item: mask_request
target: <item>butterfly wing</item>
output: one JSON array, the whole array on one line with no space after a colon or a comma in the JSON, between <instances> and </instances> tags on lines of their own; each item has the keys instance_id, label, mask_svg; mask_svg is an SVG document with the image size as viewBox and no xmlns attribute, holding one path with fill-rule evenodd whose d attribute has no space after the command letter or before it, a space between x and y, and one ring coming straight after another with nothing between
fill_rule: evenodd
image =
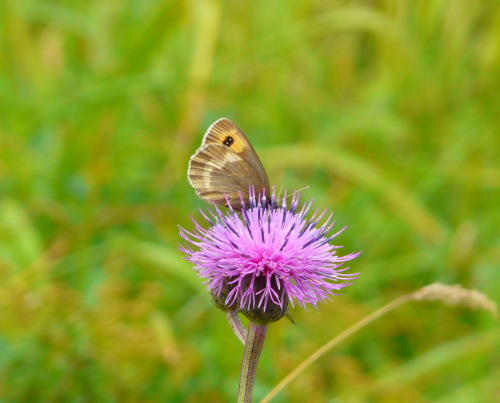
<instances>
[{"instance_id":1,"label":"butterfly wing","mask_svg":"<svg viewBox=\"0 0 500 403\"><path fill-rule=\"evenodd\" d=\"M249 187L253 186L257 192L264 191L269 195L269 181L261 162L247 138L240 129L229 120L223 118L212 124L205 134L201 146L190 159L188 171L188 179L199 197L207 201L226 206L226 195L230 201L232 206L238 208L240 207L240 193L244 200L248 202L248 195Z\"/></svg>"},{"instance_id":2,"label":"butterfly wing","mask_svg":"<svg viewBox=\"0 0 500 403\"><path fill-rule=\"evenodd\" d=\"M224 145L234 152L241 156L254 170L261 181L259 184L264 184L266 189L269 190L269 183L267 175L261 162L249 140L240 128L227 118L220 118L209 127L204 136L202 142L202 147L209 144L215 144Z\"/></svg>"}]
</instances>

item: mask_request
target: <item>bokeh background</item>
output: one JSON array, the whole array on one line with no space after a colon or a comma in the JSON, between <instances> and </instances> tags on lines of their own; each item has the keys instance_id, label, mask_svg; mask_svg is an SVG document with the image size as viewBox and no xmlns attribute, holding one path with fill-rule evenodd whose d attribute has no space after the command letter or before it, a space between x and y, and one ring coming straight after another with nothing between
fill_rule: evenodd
<instances>
[{"instance_id":1,"label":"bokeh background","mask_svg":"<svg viewBox=\"0 0 500 403\"><path fill-rule=\"evenodd\" d=\"M498 301L500 281L499 207L500 7L491 0L364 0L224 1L2 0L0 8L0 396L3 402L137 402L227 402L235 399L242 349L219 311L213 307L199 280L177 250L179 225L191 227L189 216L200 217L197 208L203 207L186 180L187 161L208 125L221 116L232 118L247 132L275 184L294 189L309 186L302 196L335 211L338 223L350 227L338 240L349 251L364 251L351 266L362 274L357 283L319 309L295 310L296 326L284 319L271 327L258 374L255 397L261 397L304 358L343 329L395 297L434 281L476 288ZM308 369L277 398L276 402L424 402L490 402L498 398L500 350L497 323L488 314L427 303L406 306L356 335Z\"/></svg>"}]
</instances>

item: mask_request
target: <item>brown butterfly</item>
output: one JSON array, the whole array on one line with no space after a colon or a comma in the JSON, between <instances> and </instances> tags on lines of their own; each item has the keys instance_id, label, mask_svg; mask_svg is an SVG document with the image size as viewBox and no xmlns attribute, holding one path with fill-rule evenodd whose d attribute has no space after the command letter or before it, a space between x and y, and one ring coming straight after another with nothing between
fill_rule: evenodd
<instances>
[{"instance_id":1,"label":"brown butterfly","mask_svg":"<svg viewBox=\"0 0 500 403\"><path fill-rule=\"evenodd\" d=\"M209 202L214 202L219 205L227 205L226 196L233 208L241 209L241 197L246 205L249 200L249 188L253 187L256 193L265 192L268 196L270 192L269 180L262 164L251 144L241 129L228 119L222 118L215 122L209 127L202 140L202 144L190 158L188 169L188 180L200 198Z\"/></svg>"}]
</instances>

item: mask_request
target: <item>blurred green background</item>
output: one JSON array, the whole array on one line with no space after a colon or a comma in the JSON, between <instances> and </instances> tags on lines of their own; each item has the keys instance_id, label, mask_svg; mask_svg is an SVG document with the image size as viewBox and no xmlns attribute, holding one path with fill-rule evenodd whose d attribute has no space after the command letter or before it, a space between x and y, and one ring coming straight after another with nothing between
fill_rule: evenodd
<instances>
[{"instance_id":1,"label":"blurred green background","mask_svg":"<svg viewBox=\"0 0 500 403\"><path fill-rule=\"evenodd\" d=\"M233 401L236 394L242 348L227 325L223 314L212 306L200 281L178 251L178 224L191 228L189 216L201 217L196 208L204 206L186 181L187 161L208 125L221 116L230 117L247 132L268 171L272 183L294 189L310 185L302 196L335 211L339 225L350 227L338 240L349 251L364 251L351 266L363 275L340 296L314 310L295 309L296 326L283 320L271 327L258 374L255 397L259 398L322 343L391 299L434 281L476 288L498 300L500 292L499 192L500 6L492 0L364 0L225 1L3 0L0 4L0 394L1 402L47 401L90 402L164 402ZM277 398L276 402L423 402L493 402L499 377L500 345L496 323L488 314L433 304L408 305L364 330L307 370Z\"/></svg>"}]
</instances>

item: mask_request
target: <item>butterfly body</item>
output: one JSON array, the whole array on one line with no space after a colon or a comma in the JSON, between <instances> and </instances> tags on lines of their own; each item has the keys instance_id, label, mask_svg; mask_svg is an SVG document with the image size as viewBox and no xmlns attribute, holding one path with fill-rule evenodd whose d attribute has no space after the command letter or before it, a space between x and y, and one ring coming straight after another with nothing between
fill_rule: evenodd
<instances>
[{"instance_id":1,"label":"butterfly body","mask_svg":"<svg viewBox=\"0 0 500 403\"><path fill-rule=\"evenodd\" d=\"M269 194L270 190L269 181L265 170L259 158L245 134L229 119L221 118L212 124L204 135L201 146L196 151L190 159L188 170L188 179L198 195L201 199L221 205L227 205L228 200L233 208L240 208L242 199L245 204L249 199L249 190L252 186L257 193L264 193Z\"/></svg>"}]
</instances>

